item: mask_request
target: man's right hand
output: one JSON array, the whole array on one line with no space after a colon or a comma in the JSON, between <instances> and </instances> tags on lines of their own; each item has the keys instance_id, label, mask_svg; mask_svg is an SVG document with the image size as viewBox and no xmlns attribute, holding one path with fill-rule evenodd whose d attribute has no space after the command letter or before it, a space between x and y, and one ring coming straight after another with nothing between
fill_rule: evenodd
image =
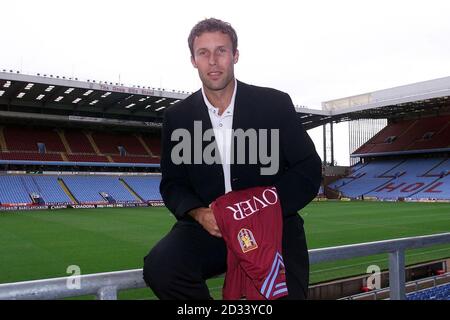
<instances>
[{"instance_id":1,"label":"man's right hand","mask_svg":"<svg viewBox=\"0 0 450 320\"><path fill-rule=\"evenodd\" d=\"M210 233L212 235L218 237L222 237L221 233L218 227L215 217L211 208L202 207L194 209L188 212L188 214L195 219L198 223L202 225L204 229Z\"/></svg>"}]
</instances>

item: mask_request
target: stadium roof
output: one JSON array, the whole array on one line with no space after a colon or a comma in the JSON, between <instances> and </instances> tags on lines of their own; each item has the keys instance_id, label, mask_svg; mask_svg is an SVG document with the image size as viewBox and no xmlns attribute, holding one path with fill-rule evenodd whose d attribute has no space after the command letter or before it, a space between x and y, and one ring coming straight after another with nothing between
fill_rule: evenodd
<instances>
[{"instance_id":1,"label":"stadium roof","mask_svg":"<svg viewBox=\"0 0 450 320\"><path fill-rule=\"evenodd\" d=\"M338 99L325 102L322 103L322 110L303 108L296 107L297 112L301 114L302 122L306 129L310 129L331 122L340 122L361 119L384 119L418 117L450 113L450 77L437 79L406 85Z\"/></svg>"},{"instance_id":2,"label":"stadium roof","mask_svg":"<svg viewBox=\"0 0 450 320\"><path fill-rule=\"evenodd\" d=\"M77 125L81 124L123 127L160 128L163 109L189 96L188 92L138 86L131 87L118 83L91 80L81 81L76 78L69 78L51 75L26 75L16 72L3 70L0 74L0 118L5 121L10 120L61 122ZM322 103L322 110L299 107L295 107L306 130L331 122L340 122L361 119L417 117L450 113L450 77L436 79L329 101Z\"/></svg>"},{"instance_id":3,"label":"stadium roof","mask_svg":"<svg viewBox=\"0 0 450 320\"><path fill-rule=\"evenodd\" d=\"M160 120L164 109L188 96L188 92L178 91L168 91L164 89L139 86L128 87L118 83L106 82L91 80L81 81L76 78L71 78L49 75L26 75L15 72L9 72L0 72L0 115L3 119L26 118L44 119L56 121L60 120L70 122L106 123L138 126L145 122L147 126L160 125Z\"/></svg>"},{"instance_id":4,"label":"stadium roof","mask_svg":"<svg viewBox=\"0 0 450 320\"><path fill-rule=\"evenodd\" d=\"M385 119L400 118L415 118L423 116L446 114L450 113L450 77L445 77L437 79L386 89L344 98L328 101L322 103L322 109L329 112L332 119L337 122L359 119L376 119L381 118Z\"/></svg>"}]
</instances>

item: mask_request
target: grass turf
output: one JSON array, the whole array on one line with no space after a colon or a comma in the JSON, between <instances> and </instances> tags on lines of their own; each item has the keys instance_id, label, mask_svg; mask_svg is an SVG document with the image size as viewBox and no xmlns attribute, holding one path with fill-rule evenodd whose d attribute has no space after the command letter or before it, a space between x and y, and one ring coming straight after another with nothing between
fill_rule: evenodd
<instances>
[{"instance_id":1,"label":"grass turf","mask_svg":"<svg viewBox=\"0 0 450 320\"><path fill-rule=\"evenodd\" d=\"M0 213L0 283L68 276L67 269L69 265L78 265L83 274L141 268L144 257L152 246L169 231L175 221L166 208L118 208L114 209L76 209L53 211L15 212ZM345 202L313 202L300 212L305 221L309 249L388 239L446 232L450 231L450 204L440 203ZM387 269L387 254L319 264L311 266L311 284L337 278L366 273L368 265L377 264L383 269ZM446 245L407 251L406 263L411 264L450 256L450 245ZM153 294L147 289L127 291L120 293L118 298L129 299L154 298ZM208 280L213 297L220 298L223 279Z\"/></svg>"}]
</instances>

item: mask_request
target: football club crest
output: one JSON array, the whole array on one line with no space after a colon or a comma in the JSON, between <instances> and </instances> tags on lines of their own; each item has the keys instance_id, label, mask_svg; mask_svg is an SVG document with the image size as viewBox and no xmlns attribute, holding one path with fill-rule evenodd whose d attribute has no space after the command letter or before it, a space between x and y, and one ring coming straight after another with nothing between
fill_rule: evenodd
<instances>
[{"instance_id":1,"label":"football club crest","mask_svg":"<svg viewBox=\"0 0 450 320\"><path fill-rule=\"evenodd\" d=\"M238 237L237 237L243 253L246 253L257 248L258 248L258 246L252 232L250 230L246 229L241 229L238 234Z\"/></svg>"}]
</instances>

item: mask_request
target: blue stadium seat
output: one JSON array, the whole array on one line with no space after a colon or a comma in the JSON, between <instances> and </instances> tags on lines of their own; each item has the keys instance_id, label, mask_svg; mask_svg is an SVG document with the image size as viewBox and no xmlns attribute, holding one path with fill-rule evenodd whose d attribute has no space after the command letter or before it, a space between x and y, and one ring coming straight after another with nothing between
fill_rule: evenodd
<instances>
[{"instance_id":1,"label":"blue stadium seat","mask_svg":"<svg viewBox=\"0 0 450 320\"><path fill-rule=\"evenodd\" d=\"M406 296L407 300L450 300L450 284L447 284L443 285L428 289L411 293Z\"/></svg>"},{"instance_id":2,"label":"blue stadium seat","mask_svg":"<svg viewBox=\"0 0 450 320\"><path fill-rule=\"evenodd\" d=\"M87 176L75 175L73 176L61 176L61 177L69 189L77 200L82 203L92 203L96 202L101 203L108 203L101 195L102 192L106 193L112 197L117 203L124 203L128 202L132 203L141 202L132 195L120 181L118 176Z\"/></svg>"},{"instance_id":3,"label":"blue stadium seat","mask_svg":"<svg viewBox=\"0 0 450 320\"><path fill-rule=\"evenodd\" d=\"M0 175L0 204L32 204L31 194L37 194L43 199L44 203L49 205L62 204L71 204L73 202L63 189L58 180L62 179L76 200L82 203L106 203L110 202L123 203L137 203L141 202L126 186L121 180L125 181L134 192L145 201L163 201L160 192L159 194L160 175L136 176L126 176L110 175L104 176L90 175ZM109 197L107 201L100 193L107 194Z\"/></svg>"},{"instance_id":4,"label":"blue stadium seat","mask_svg":"<svg viewBox=\"0 0 450 320\"><path fill-rule=\"evenodd\" d=\"M3 204L32 203L29 193L28 193L20 176L12 175L0 175L0 203Z\"/></svg>"},{"instance_id":5,"label":"blue stadium seat","mask_svg":"<svg viewBox=\"0 0 450 320\"><path fill-rule=\"evenodd\" d=\"M40 175L32 176L28 175L22 177L22 179L26 185L27 191L37 193L43 198L46 204L68 204L73 203L68 196L61 187L58 182L58 176L46 176Z\"/></svg>"},{"instance_id":6,"label":"blue stadium seat","mask_svg":"<svg viewBox=\"0 0 450 320\"><path fill-rule=\"evenodd\" d=\"M443 175L439 173L450 169L450 160L443 158L431 158L429 159L386 160L375 160L361 167L351 169L352 174L329 184L329 187L339 191L345 196L353 198L364 196L375 197L379 199L396 199L400 198L421 199L450 199L450 175Z\"/></svg>"},{"instance_id":7,"label":"blue stadium seat","mask_svg":"<svg viewBox=\"0 0 450 320\"><path fill-rule=\"evenodd\" d=\"M147 201L162 201L161 195L159 191L159 185L161 180L161 176L136 176L132 177L125 177L123 178L126 183L143 199Z\"/></svg>"}]
</instances>

